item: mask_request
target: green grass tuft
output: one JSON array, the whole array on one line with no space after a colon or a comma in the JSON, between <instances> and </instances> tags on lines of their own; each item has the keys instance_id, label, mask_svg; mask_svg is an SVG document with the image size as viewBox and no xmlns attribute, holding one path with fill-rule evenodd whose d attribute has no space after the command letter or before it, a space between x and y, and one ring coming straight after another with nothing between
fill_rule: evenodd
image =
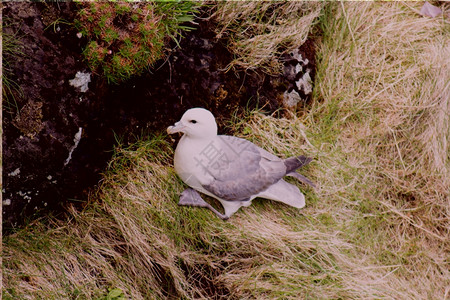
<instances>
[{"instance_id":1,"label":"green grass tuft","mask_svg":"<svg viewBox=\"0 0 450 300\"><path fill-rule=\"evenodd\" d=\"M13 60L17 57L23 55L20 42L17 33L6 33L3 27L4 25L2 23L2 34L1 38L2 46L2 70L1 74L2 86L3 106L7 112L12 113L17 113L19 110L16 99L16 97L22 97L23 95L22 91L20 87L11 77L12 77L9 60Z\"/></svg>"}]
</instances>

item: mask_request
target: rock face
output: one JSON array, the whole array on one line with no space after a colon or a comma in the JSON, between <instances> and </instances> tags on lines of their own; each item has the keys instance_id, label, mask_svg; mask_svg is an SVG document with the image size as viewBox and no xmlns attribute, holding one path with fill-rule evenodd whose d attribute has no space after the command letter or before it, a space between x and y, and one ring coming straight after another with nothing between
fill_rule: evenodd
<instances>
[{"instance_id":1,"label":"rock face","mask_svg":"<svg viewBox=\"0 0 450 300\"><path fill-rule=\"evenodd\" d=\"M180 45L143 75L118 86L108 86L99 74L91 74L81 55L82 49L87 42L70 24L76 16L77 5L70 2L41 3L23 2L7 2L3 4L4 33L16 35L21 46L16 56L5 54L4 59L8 64L6 75L21 88L12 90L3 106L3 229L8 230L36 217L51 213L63 212L67 202L82 203L87 199L86 192L99 181L100 175L105 169L118 135L124 143L132 142L134 138L154 132L160 132L179 119L188 108L201 106L212 111L220 123L239 107L263 107L270 112L282 106L283 94L292 84L284 77L269 77L262 74L225 71L233 56L225 48L223 41L216 39L212 22L201 21L194 32L185 33Z\"/></svg>"},{"instance_id":2,"label":"rock face","mask_svg":"<svg viewBox=\"0 0 450 300\"><path fill-rule=\"evenodd\" d=\"M12 2L3 4L4 32L18 38L19 46L16 56L5 55L4 59L8 65L5 75L20 87L12 92L5 101L3 108L3 221L6 228L23 222L41 208L55 210L63 198L80 196L79 187L85 165L79 159L74 159L64 167L65 161L73 144L74 137L80 127L86 127L87 110L89 105L85 94L69 85L68 80L74 78L77 70L86 70L86 66L82 63L80 55L80 42L68 24L54 23L58 18L69 19L73 16L72 5L63 3L58 6L41 3ZM84 171L85 175L92 177L91 172Z\"/></svg>"}]
</instances>

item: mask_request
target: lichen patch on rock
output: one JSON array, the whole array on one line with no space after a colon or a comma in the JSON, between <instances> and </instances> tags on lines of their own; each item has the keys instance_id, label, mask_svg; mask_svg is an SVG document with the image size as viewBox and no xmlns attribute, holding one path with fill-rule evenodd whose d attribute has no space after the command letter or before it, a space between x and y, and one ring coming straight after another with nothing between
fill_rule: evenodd
<instances>
[{"instance_id":1,"label":"lichen patch on rock","mask_svg":"<svg viewBox=\"0 0 450 300\"><path fill-rule=\"evenodd\" d=\"M28 102L19 112L16 116L13 121L13 125L18 129L25 135L32 138L42 130L44 126L42 122L42 102Z\"/></svg>"}]
</instances>

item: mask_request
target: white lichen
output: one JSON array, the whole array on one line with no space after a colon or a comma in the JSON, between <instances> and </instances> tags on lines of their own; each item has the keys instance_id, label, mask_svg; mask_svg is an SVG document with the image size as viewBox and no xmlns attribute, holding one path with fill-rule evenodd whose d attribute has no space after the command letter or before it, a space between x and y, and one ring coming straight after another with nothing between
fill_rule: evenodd
<instances>
[{"instance_id":1,"label":"white lichen","mask_svg":"<svg viewBox=\"0 0 450 300\"><path fill-rule=\"evenodd\" d=\"M303 91L306 95L310 94L312 91L312 80L309 73L310 70L308 69L306 73L297 81L296 80L296 85L298 89Z\"/></svg>"},{"instance_id":2,"label":"white lichen","mask_svg":"<svg viewBox=\"0 0 450 300\"><path fill-rule=\"evenodd\" d=\"M302 100L300 96L297 91L293 90L290 92L285 91L285 92L283 95L283 102L284 106L289 107L291 108L296 106L299 101Z\"/></svg>"},{"instance_id":3,"label":"white lichen","mask_svg":"<svg viewBox=\"0 0 450 300\"><path fill-rule=\"evenodd\" d=\"M33 199L31 197L27 195L27 192L18 191L17 194L23 198L25 200L29 200Z\"/></svg>"},{"instance_id":4,"label":"white lichen","mask_svg":"<svg viewBox=\"0 0 450 300\"><path fill-rule=\"evenodd\" d=\"M82 128L80 126L79 129L77 133L75 135L74 140L74 144L71 148L69 152L69 154L67 158L64 163L64 166L66 166L70 161L71 160L73 151L76 149L81 139L82 132ZM56 183L56 182L57 181L53 182Z\"/></svg>"},{"instance_id":5,"label":"white lichen","mask_svg":"<svg viewBox=\"0 0 450 300\"><path fill-rule=\"evenodd\" d=\"M301 54L300 54L298 49L295 49L295 50L291 52L291 56L296 60L299 62L303 62L304 65L306 65L310 62L309 61L306 57L303 61L303 58Z\"/></svg>"},{"instance_id":6,"label":"white lichen","mask_svg":"<svg viewBox=\"0 0 450 300\"><path fill-rule=\"evenodd\" d=\"M69 80L70 85L71 85L77 88L80 88L80 91L84 93L85 92L88 90L88 84L91 80L90 75L90 73L85 73L78 71L74 79Z\"/></svg>"},{"instance_id":7,"label":"white lichen","mask_svg":"<svg viewBox=\"0 0 450 300\"><path fill-rule=\"evenodd\" d=\"M8 175L8 176L12 177L16 176L20 174L20 168L15 169L12 173L11 171Z\"/></svg>"}]
</instances>

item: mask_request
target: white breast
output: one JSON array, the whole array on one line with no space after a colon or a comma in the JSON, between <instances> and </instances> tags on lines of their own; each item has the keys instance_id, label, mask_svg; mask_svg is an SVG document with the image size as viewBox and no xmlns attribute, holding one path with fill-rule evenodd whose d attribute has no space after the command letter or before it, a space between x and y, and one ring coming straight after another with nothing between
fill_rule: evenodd
<instances>
[{"instance_id":1,"label":"white breast","mask_svg":"<svg viewBox=\"0 0 450 300\"><path fill-rule=\"evenodd\" d=\"M185 183L191 187L200 191L204 190L200 185L209 183L213 180L212 176L205 171L203 158L204 152L211 140L192 139L184 135L180 140L175 151L174 162L174 167L176 172Z\"/></svg>"}]
</instances>

